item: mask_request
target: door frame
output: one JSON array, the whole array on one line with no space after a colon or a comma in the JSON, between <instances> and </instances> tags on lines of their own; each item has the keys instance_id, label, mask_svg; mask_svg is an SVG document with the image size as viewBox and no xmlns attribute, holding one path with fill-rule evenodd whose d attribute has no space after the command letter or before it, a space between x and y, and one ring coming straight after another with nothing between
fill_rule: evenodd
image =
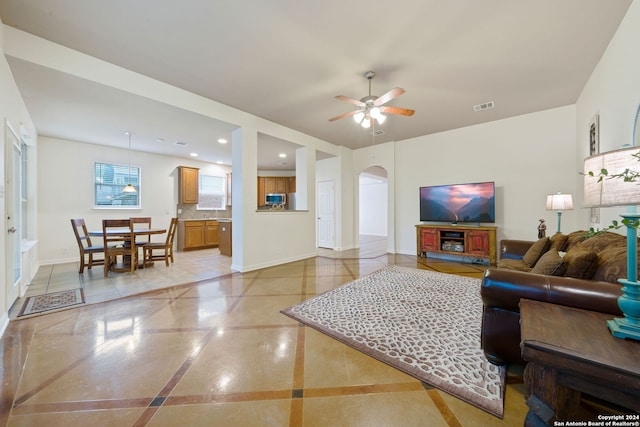
<instances>
[{"instance_id":1,"label":"door frame","mask_svg":"<svg viewBox=\"0 0 640 427\"><path fill-rule=\"evenodd\" d=\"M5 294L5 311L9 310L13 304L21 296L22 264L21 241L20 204L21 190L20 186L21 178L20 151L21 153L20 138L7 120L5 120L5 138L4 142L5 150L4 174L5 196L4 206L5 218L5 267L6 275L5 280L6 286L4 290Z\"/></svg>"}]
</instances>

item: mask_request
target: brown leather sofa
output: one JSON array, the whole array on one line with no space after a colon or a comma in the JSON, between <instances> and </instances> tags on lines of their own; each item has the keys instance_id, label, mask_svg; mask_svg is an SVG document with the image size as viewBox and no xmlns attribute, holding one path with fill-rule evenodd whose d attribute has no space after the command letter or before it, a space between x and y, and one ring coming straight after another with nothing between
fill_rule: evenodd
<instances>
[{"instance_id":1,"label":"brown leather sofa","mask_svg":"<svg viewBox=\"0 0 640 427\"><path fill-rule=\"evenodd\" d=\"M520 324L519 301L524 298L611 314L613 317L622 315L616 300L621 294L621 286L617 281L618 277L626 277L626 240L623 236L613 233L606 233L585 239L586 230L569 234L565 240L562 235L556 235L557 239L550 239L547 246L542 246L547 257L562 255L559 268L555 269L553 275L532 272L536 265L524 265L522 260L531 254L530 250L536 242L516 240L501 240L500 245L500 260L497 267L491 267L486 270L481 286L481 295L483 303L483 314L481 336L481 344L487 358L491 362L496 364L515 363L524 363L520 353ZM571 265L578 256L583 256L587 252L595 253L590 256L595 263ZM566 277L565 272L577 277ZM542 251L536 261L544 256Z\"/></svg>"}]
</instances>

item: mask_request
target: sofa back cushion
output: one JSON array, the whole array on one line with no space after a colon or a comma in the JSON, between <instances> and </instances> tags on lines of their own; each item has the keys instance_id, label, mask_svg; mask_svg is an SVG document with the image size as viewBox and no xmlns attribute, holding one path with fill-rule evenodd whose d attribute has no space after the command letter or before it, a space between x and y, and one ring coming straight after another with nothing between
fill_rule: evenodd
<instances>
[{"instance_id":1,"label":"sofa back cushion","mask_svg":"<svg viewBox=\"0 0 640 427\"><path fill-rule=\"evenodd\" d=\"M550 249L555 249L558 251L565 251L568 239L568 235L566 235L558 232L556 233L550 237Z\"/></svg>"},{"instance_id":2,"label":"sofa back cushion","mask_svg":"<svg viewBox=\"0 0 640 427\"><path fill-rule=\"evenodd\" d=\"M566 265L566 269L564 276L580 279L592 279L598 267L598 257L596 253L577 246L567 252L563 258L564 262Z\"/></svg>"},{"instance_id":3,"label":"sofa back cushion","mask_svg":"<svg viewBox=\"0 0 640 427\"><path fill-rule=\"evenodd\" d=\"M544 254L543 254L532 269L531 273L543 274L546 275L561 276L565 273L566 267L565 263L562 257L558 253L557 249L551 249Z\"/></svg>"},{"instance_id":4,"label":"sofa back cushion","mask_svg":"<svg viewBox=\"0 0 640 427\"><path fill-rule=\"evenodd\" d=\"M545 237L537 240L527 251L524 255L522 259L525 265L531 268L535 265L539 258L548 250L549 246L549 237Z\"/></svg>"}]
</instances>

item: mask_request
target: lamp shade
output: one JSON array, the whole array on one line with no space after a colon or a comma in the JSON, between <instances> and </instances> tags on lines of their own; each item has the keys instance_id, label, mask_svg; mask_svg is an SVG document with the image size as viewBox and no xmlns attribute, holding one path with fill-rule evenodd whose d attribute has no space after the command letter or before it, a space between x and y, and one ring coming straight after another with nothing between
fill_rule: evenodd
<instances>
[{"instance_id":1,"label":"lamp shade","mask_svg":"<svg viewBox=\"0 0 640 427\"><path fill-rule=\"evenodd\" d=\"M595 155L584 160L584 207L608 207L613 206L640 205L640 183L626 181L622 178L607 178L613 175L623 174L627 170L637 170L640 165L639 159L633 156L640 151L638 145ZM604 168L608 176L601 177L597 176ZM590 175L591 171L595 176Z\"/></svg>"},{"instance_id":2,"label":"lamp shade","mask_svg":"<svg viewBox=\"0 0 640 427\"><path fill-rule=\"evenodd\" d=\"M546 210L555 210L559 211L564 210L573 210L573 202L571 194L566 194L556 193L558 194L547 195Z\"/></svg>"}]
</instances>

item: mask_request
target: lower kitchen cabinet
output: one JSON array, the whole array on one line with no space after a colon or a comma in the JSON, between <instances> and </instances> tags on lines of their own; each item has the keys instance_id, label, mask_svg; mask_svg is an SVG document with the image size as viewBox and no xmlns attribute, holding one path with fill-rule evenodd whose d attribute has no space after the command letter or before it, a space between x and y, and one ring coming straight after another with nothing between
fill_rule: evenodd
<instances>
[{"instance_id":1,"label":"lower kitchen cabinet","mask_svg":"<svg viewBox=\"0 0 640 427\"><path fill-rule=\"evenodd\" d=\"M218 221L212 220L183 220L179 222L178 231L178 251L202 249L207 248L217 247L219 243L219 226Z\"/></svg>"}]
</instances>

